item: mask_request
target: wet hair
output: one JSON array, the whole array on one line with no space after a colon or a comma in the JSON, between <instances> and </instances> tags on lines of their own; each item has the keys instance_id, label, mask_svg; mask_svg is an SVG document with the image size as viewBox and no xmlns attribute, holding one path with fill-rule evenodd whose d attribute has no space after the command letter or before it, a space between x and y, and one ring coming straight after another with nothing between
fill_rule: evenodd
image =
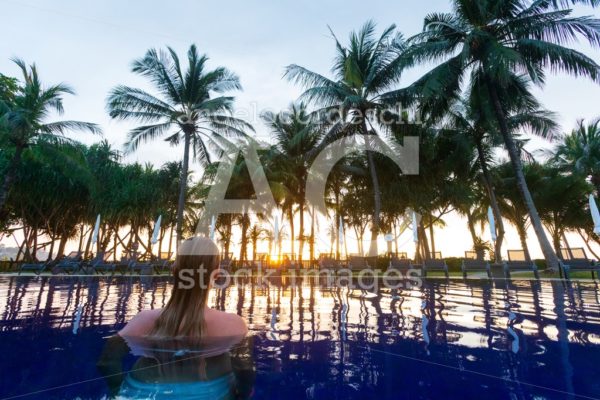
<instances>
[{"instance_id":1,"label":"wet hair","mask_svg":"<svg viewBox=\"0 0 600 400\"><path fill-rule=\"evenodd\" d=\"M179 247L177 256L173 268L174 284L169 301L155 322L156 323L148 336L158 338L171 338L184 337L201 339L204 329L204 312L209 292L211 274L219 267L219 253L218 248L212 240L204 237L193 237L181 243Z\"/></svg>"}]
</instances>

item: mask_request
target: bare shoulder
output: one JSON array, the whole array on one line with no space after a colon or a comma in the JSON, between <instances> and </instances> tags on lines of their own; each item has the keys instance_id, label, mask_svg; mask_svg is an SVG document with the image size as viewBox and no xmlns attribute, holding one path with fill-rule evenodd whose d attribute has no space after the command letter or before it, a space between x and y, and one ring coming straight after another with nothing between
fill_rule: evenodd
<instances>
[{"instance_id":1,"label":"bare shoulder","mask_svg":"<svg viewBox=\"0 0 600 400\"><path fill-rule=\"evenodd\" d=\"M245 335L247 332L247 326L243 318L242 318L236 314L223 312L218 310L211 309L206 315L206 320L210 336L234 336Z\"/></svg>"},{"instance_id":2,"label":"bare shoulder","mask_svg":"<svg viewBox=\"0 0 600 400\"><path fill-rule=\"evenodd\" d=\"M120 336L143 336L149 333L154 326L156 320L159 316L163 309L153 309L151 310L144 310L140 312L129 321L126 325L119 333Z\"/></svg>"}]
</instances>

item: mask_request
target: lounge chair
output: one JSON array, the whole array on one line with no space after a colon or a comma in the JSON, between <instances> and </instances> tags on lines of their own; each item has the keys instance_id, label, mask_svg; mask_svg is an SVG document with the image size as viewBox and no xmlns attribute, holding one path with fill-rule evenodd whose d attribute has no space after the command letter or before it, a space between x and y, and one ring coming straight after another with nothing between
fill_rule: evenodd
<instances>
[{"instance_id":1,"label":"lounge chair","mask_svg":"<svg viewBox=\"0 0 600 400\"><path fill-rule=\"evenodd\" d=\"M172 252L160 252L159 257L152 261L153 268L157 273L161 273L170 271L174 262L171 260Z\"/></svg>"},{"instance_id":2,"label":"lounge chair","mask_svg":"<svg viewBox=\"0 0 600 400\"><path fill-rule=\"evenodd\" d=\"M150 275L153 273L154 269L153 263L150 261L132 261L129 265L128 269L130 273L136 273L136 272L140 275Z\"/></svg>"},{"instance_id":3,"label":"lounge chair","mask_svg":"<svg viewBox=\"0 0 600 400\"><path fill-rule=\"evenodd\" d=\"M508 259L510 260L504 262L504 272L506 280L511 278L511 272L516 271L532 271L536 279L539 279L539 275L537 267L533 261L528 260L523 250L508 250Z\"/></svg>"},{"instance_id":4,"label":"lounge chair","mask_svg":"<svg viewBox=\"0 0 600 400\"><path fill-rule=\"evenodd\" d=\"M367 260L367 257L357 256L349 256L348 258L348 262L347 267L352 271L361 271L367 268L369 268L369 264Z\"/></svg>"},{"instance_id":5,"label":"lounge chair","mask_svg":"<svg viewBox=\"0 0 600 400\"><path fill-rule=\"evenodd\" d=\"M55 261L47 261L45 262L29 263L25 263L20 266L18 273L18 275L25 271L29 271L33 272L37 275L39 275L47 269L50 269L54 262Z\"/></svg>"},{"instance_id":6,"label":"lounge chair","mask_svg":"<svg viewBox=\"0 0 600 400\"><path fill-rule=\"evenodd\" d=\"M389 266L388 269L394 269L404 273L411 269L414 267L412 261L406 257L400 257L392 256L390 260ZM405 253L401 253L405 256L407 254Z\"/></svg>"},{"instance_id":7,"label":"lounge chair","mask_svg":"<svg viewBox=\"0 0 600 400\"><path fill-rule=\"evenodd\" d=\"M320 255L318 262L319 266L320 269L325 270L329 270L334 272L338 270L340 268L340 264L334 257L327 255Z\"/></svg>"},{"instance_id":8,"label":"lounge chair","mask_svg":"<svg viewBox=\"0 0 600 400\"><path fill-rule=\"evenodd\" d=\"M441 252L433 252L433 258L428 259L424 261L423 266L423 271L425 278L429 271L443 271L447 280L449 277L448 266L445 261L442 257Z\"/></svg>"},{"instance_id":9,"label":"lounge chair","mask_svg":"<svg viewBox=\"0 0 600 400\"><path fill-rule=\"evenodd\" d=\"M564 272L564 276L566 279L570 279L569 274L572 272L583 271L590 272L593 280L595 271L596 275L596 278L600 279L600 264L588 258L583 248L576 248L570 249L561 248L560 257L561 258L560 263L561 271Z\"/></svg>"},{"instance_id":10,"label":"lounge chair","mask_svg":"<svg viewBox=\"0 0 600 400\"><path fill-rule=\"evenodd\" d=\"M83 263L82 252L78 251L73 251L63 258L52 268L52 272L65 272L71 274L79 271L83 267Z\"/></svg>"},{"instance_id":11,"label":"lounge chair","mask_svg":"<svg viewBox=\"0 0 600 400\"><path fill-rule=\"evenodd\" d=\"M96 254L96 256L90 261L89 265L94 273L98 273L101 274L109 272L115 273L116 269L116 263L109 263L108 260L112 253L113 252L107 252L101 251Z\"/></svg>"},{"instance_id":12,"label":"lounge chair","mask_svg":"<svg viewBox=\"0 0 600 400\"><path fill-rule=\"evenodd\" d=\"M476 252L472 251L465 251L465 257L462 261L461 270L463 274L463 278L466 279L469 272L486 271L488 278L492 279L491 278L491 271L489 262L477 258Z\"/></svg>"}]
</instances>

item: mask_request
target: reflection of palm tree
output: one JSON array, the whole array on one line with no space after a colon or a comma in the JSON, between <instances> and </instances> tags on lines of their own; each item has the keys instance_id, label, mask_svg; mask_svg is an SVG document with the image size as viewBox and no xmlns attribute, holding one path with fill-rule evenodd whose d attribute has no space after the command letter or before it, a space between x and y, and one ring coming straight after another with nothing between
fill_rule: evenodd
<instances>
[{"instance_id":1,"label":"reflection of palm tree","mask_svg":"<svg viewBox=\"0 0 600 400\"><path fill-rule=\"evenodd\" d=\"M560 358L562 365L562 369L564 373L565 385L566 391L569 393L574 393L573 381L574 371L573 367L570 361L569 338L569 331L567 327L567 316L565 312L564 295L565 293L563 284L558 281L554 280L550 282L552 287L552 291L554 303L554 309L556 316L556 320L557 338Z\"/></svg>"}]
</instances>

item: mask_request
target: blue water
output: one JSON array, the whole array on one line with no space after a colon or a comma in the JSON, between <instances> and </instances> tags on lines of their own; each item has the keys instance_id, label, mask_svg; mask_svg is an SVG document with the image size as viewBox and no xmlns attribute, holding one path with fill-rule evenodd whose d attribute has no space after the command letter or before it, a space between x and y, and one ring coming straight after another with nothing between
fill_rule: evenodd
<instances>
[{"instance_id":1,"label":"blue water","mask_svg":"<svg viewBox=\"0 0 600 400\"><path fill-rule=\"evenodd\" d=\"M425 282L423 287L396 291L385 289L366 291L322 287L311 281L293 289L283 278L273 278L268 288L249 281L242 285L212 291L210 301L214 307L242 315L248 323L252 339L244 352L247 371L244 392L256 399L453 399L555 399L600 398L600 305L598 284L592 282L567 285L558 281L538 283L523 281L490 283L451 281ZM96 365L110 336L140 310L165 305L171 285L167 278L29 277L0 277L0 398L45 399L108 399L110 385ZM128 353L123 360L124 375L141 362L139 358ZM180 398L176 384L169 398ZM200 392L203 386L186 386Z\"/></svg>"}]
</instances>

